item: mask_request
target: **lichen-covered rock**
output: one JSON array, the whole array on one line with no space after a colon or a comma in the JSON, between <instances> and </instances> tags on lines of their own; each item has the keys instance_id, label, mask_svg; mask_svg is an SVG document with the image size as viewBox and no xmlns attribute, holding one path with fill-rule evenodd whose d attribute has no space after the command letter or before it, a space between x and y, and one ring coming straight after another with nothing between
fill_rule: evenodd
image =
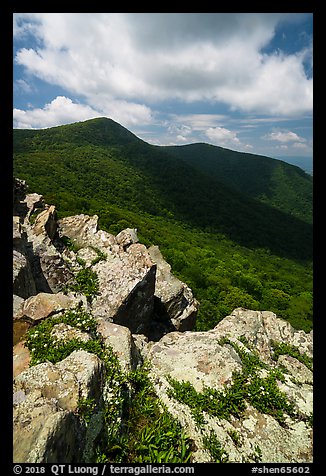
<instances>
[{"instance_id":1,"label":"lichen-covered rock","mask_svg":"<svg viewBox=\"0 0 326 476\"><path fill-rule=\"evenodd\" d=\"M220 345L215 335L209 332L173 332L168 334L163 337L151 347L148 356L155 370L155 375L169 375L178 380L184 379L193 384L197 391L201 391L205 385L220 389L227 383L231 381L233 371L241 369L241 360L233 349ZM228 365L224 364L228 361Z\"/></svg>"},{"instance_id":2,"label":"lichen-covered rock","mask_svg":"<svg viewBox=\"0 0 326 476\"><path fill-rule=\"evenodd\" d=\"M306 333L302 330L295 330L289 322L278 318L273 312L248 310L241 308L237 308L231 314L225 318L214 328L214 332L235 338L243 336L251 343L255 346L260 356L266 363L270 363L272 351L271 342L274 341L284 343L291 345L298 346L302 353L306 353L310 357L312 357L312 348L313 346L312 335Z\"/></svg>"},{"instance_id":3,"label":"lichen-covered rock","mask_svg":"<svg viewBox=\"0 0 326 476\"><path fill-rule=\"evenodd\" d=\"M45 362L35 366L31 367L23 372L15 379L14 384L15 392L22 391L27 395L33 391L38 390L44 398L51 399L55 399L59 407L65 410L75 410L77 407L79 389L77 379L71 371L63 371L55 365L49 362Z\"/></svg>"},{"instance_id":4,"label":"lichen-covered rock","mask_svg":"<svg viewBox=\"0 0 326 476\"><path fill-rule=\"evenodd\" d=\"M58 408L55 401L44 398L37 392L33 392L14 406L13 462L16 463L76 463L80 462L81 452L81 444L83 437L83 430L79 420L73 412L64 410Z\"/></svg>"},{"instance_id":5,"label":"lichen-covered rock","mask_svg":"<svg viewBox=\"0 0 326 476\"><path fill-rule=\"evenodd\" d=\"M156 266L151 259L147 249L144 245L136 243L137 238L134 230L128 229L121 232L119 238L97 229L98 216L77 215L79 216L63 218L59 222L59 236L65 236L72 240L81 248L77 253L79 257L84 260L87 266L92 265L92 269L98 277L99 291L92 301L92 310L95 317L101 317L107 320L129 328L134 333L149 333L154 309L154 295ZM94 263L97 254L96 249L104 254L105 259L101 259Z\"/></svg>"},{"instance_id":6,"label":"lichen-covered rock","mask_svg":"<svg viewBox=\"0 0 326 476\"><path fill-rule=\"evenodd\" d=\"M90 242L97 231L98 217L97 215L90 216L88 215L82 214L64 218L59 221L59 227L61 236L66 236L74 241L78 245L85 246L85 244Z\"/></svg>"},{"instance_id":7,"label":"lichen-covered rock","mask_svg":"<svg viewBox=\"0 0 326 476\"><path fill-rule=\"evenodd\" d=\"M277 360L274 358L272 342L285 343L296 347L299 353L308 357L312 351L312 339L310 334L295 330L286 322L269 312L252 311L239 308L224 319L212 330L204 332L171 332L152 345L147 354L151 367L150 373L158 396L168 409L179 421L187 433L193 440L197 449L194 454L194 462L205 462L214 461L203 439L213 433L219 442L230 462L252 462L256 461L281 463L292 462L303 463L312 461L312 430L310 421L313 409L312 400L312 372L304 363L290 355L280 355ZM223 394L222 402L230 398L229 408L236 407L240 398L244 407L236 413L229 412L229 416L219 417L210 411L208 402L201 413L205 425L198 424L190 400L184 400L189 390L177 397L173 390L171 378L183 385L190 384L197 393L213 399ZM231 390L236 375L246 375L241 386L246 392L235 397Z\"/></svg>"},{"instance_id":8,"label":"lichen-covered rock","mask_svg":"<svg viewBox=\"0 0 326 476\"><path fill-rule=\"evenodd\" d=\"M64 373L72 372L78 383L78 394L79 398L94 398L96 402L100 399L104 376L104 364L96 355L82 350L78 350L73 352L63 360L56 364L57 368Z\"/></svg>"},{"instance_id":9,"label":"lichen-covered rock","mask_svg":"<svg viewBox=\"0 0 326 476\"><path fill-rule=\"evenodd\" d=\"M37 365L22 372L14 380L14 392L13 397L14 409L13 413L14 451L14 462L18 463L31 462L35 463L54 462L79 462L83 449L85 433L81 423L76 414L79 398L93 398L98 402L101 396L103 381L103 363L93 354L81 350L75 351L62 361L54 365L48 362Z\"/></svg>"}]
</instances>

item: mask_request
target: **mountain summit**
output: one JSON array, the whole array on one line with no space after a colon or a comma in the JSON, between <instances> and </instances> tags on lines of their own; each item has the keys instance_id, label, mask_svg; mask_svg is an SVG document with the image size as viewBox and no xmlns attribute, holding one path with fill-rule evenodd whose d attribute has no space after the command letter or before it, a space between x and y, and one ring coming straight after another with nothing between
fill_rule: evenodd
<instances>
[{"instance_id":1,"label":"mountain summit","mask_svg":"<svg viewBox=\"0 0 326 476\"><path fill-rule=\"evenodd\" d=\"M203 144L173 148L153 146L145 142L111 119L98 118L83 122L41 130L14 130L14 172L29 182L30 187L48 195L63 210L71 208L70 202L86 207L108 203L134 211L177 220L191 226L220 233L245 246L265 248L283 256L294 256L303 259L311 257L311 206L312 179L298 168L281 162L275 175L275 160L226 150ZM302 206L303 200L308 206Z\"/></svg>"}]
</instances>

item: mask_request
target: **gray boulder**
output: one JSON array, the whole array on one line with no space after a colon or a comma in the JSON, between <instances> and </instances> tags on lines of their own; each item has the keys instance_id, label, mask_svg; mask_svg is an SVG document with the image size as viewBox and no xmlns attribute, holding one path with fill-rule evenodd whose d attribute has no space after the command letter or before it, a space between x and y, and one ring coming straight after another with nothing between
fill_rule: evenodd
<instances>
[{"instance_id":1,"label":"gray boulder","mask_svg":"<svg viewBox=\"0 0 326 476\"><path fill-rule=\"evenodd\" d=\"M150 328L154 306L154 297L156 266L152 261L145 246L140 244L134 244L129 246L127 250L111 254L107 261L101 261L92 268L98 274L100 293L94 300L92 304L93 312L96 317L101 317L111 320L119 325L128 327L132 333L148 333Z\"/></svg>"}]
</instances>

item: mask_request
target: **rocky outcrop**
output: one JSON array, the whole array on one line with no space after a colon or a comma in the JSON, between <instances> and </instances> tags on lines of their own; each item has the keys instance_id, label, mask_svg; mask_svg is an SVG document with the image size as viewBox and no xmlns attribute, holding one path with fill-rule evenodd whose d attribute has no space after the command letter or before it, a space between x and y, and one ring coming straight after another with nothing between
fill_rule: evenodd
<instances>
[{"instance_id":1,"label":"rocky outcrop","mask_svg":"<svg viewBox=\"0 0 326 476\"><path fill-rule=\"evenodd\" d=\"M47 209L41 212L36 218L33 228L33 233L37 236L41 234L46 235L52 240L54 239L56 232L57 228L56 211L53 205Z\"/></svg>"},{"instance_id":2,"label":"rocky outcrop","mask_svg":"<svg viewBox=\"0 0 326 476\"><path fill-rule=\"evenodd\" d=\"M215 462L214 453L207 442L213 434L221 448L225 462L237 462L308 463L312 461L312 391L313 377L310 361L312 354L312 335L296 330L270 312L260 312L237 308L211 331L201 332L188 331L168 333L155 343L141 334L132 335L128 328L97 318L98 331L108 349L113 349L124 373L134 370L145 360L149 363L151 380L156 394L169 413L175 417L191 440L193 449L192 462ZM101 406L93 419L96 424L95 429L84 427L76 411L79 398L94 398L96 402L109 401L116 398L111 386L103 385L103 365L97 357L84 351L76 351L58 364L43 363L24 371L14 379L14 434L24 436L15 440L15 461L52 462L59 461L68 462L81 461L85 454L92 454L92 449L84 450L90 440L86 435L97 435L103 423ZM55 325L52 332L59 339L76 338L76 332L86 335L65 325ZM280 356L274 353L278 345L285 346ZM73 452L72 434L79 445ZM43 418L45 423L41 428L38 418Z\"/></svg>"},{"instance_id":3,"label":"rocky outcrop","mask_svg":"<svg viewBox=\"0 0 326 476\"><path fill-rule=\"evenodd\" d=\"M45 204L42 196L35 193L24 195L27 185L17 181L14 198L14 279L14 294L25 301L15 312L15 318L31 321L45 318L55 312L71 307L71 300L61 294L73 282L77 273L83 269L91 269L97 278L98 290L92 298L91 308L94 316L129 328L132 333L147 335L152 340L157 340L168 331L190 329L194 327L198 304L187 286L173 276L168 265L157 247L147 248L139 243L136 230L129 228L122 231L116 236L98 229L98 217L82 214L57 220L55 206Z\"/></svg>"},{"instance_id":4,"label":"rocky outcrop","mask_svg":"<svg viewBox=\"0 0 326 476\"><path fill-rule=\"evenodd\" d=\"M193 452L191 462L250 462L303 463L312 461L312 360L313 344L312 335L293 329L291 325L271 312L236 309L213 329L203 332L193 331L199 305L189 287L174 276L156 245L149 248L138 242L136 229L127 228L116 236L98 229L98 216L80 215L57 220L55 208L44 203L42 195L26 193L26 185L22 180L14 184L14 218L13 222L14 266L14 345L13 349L14 369L13 401L14 405L14 462L47 463L94 462L94 448L108 414L112 417L105 425L125 432L124 409L132 400L127 375L137 380L137 369L146 362L155 395L171 415L177 419L192 442ZM53 346L42 362L33 357L34 345L26 338L30 350L25 347L24 334L29 327L44 325L48 333L48 342L42 341L42 349ZM71 353L60 361L52 355L65 345ZM63 318L80 311L82 316L68 322ZM95 322L87 328L88 315Z\"/></svg>"},{"instance_id":5,"label":"rocky outcrop","mask_svg":"<svg viewBox=\"0 0 326 476\"><path fill-rule=\"evenodd\" d=\"M157 340L165 333L176 329L185 330L194 328L198 307L198 303L193 297L191 290L183 283L172 275L170 266L166 262L157 247L148 248L138 242L136 230L129 228L120 232L116 237L102 230L97 230L97 216L90 217L83 214L77 216L64 218L59 221L59 235L63 238L68 238L74 245L77 257L85 261L86 266L91 266L98 276L99 292L92 302L92 309L95 316L104 318L117 324L128 327L132 333L145 334L152 340ZM105 255L105 259L95 260L101 254ZM70 257L72 267L75 259L71 253ZM98 262L93 265L94 260Z\"/></svg>"}]
</instances>

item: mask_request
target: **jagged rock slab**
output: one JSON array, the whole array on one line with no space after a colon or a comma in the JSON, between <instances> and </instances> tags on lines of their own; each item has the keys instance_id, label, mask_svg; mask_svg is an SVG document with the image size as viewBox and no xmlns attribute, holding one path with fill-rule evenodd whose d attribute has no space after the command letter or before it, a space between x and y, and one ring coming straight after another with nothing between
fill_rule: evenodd
<instances>
[{"instance_id":1,"label":"jagged rock slab","mask_svg":"<svg viewBox=\"0 0 326 476\"><path fill-rule=\"evenodd\" d=\"M60 292L64 286L73 276L59 252L54 245L54 239L57 235L57 229L56 212L54 206L46 206L42 201L42 197L37 194L30 194L25 197L24 201L20 201L16 206L21 205L21 208L14 217L13 225L14 255L13 261L14 273L13 277L14 281L14 293L19 296L27 298L39 292ZM31 213L33 212L36 205L45 209L37 216L34 225L29 221Z\"/></svg>"},{"instance_id":2,"label":"jagged rock slab","mask_svg":"<svg viewBox=\"0 0 326 476\"><path fill-rule=\"evenodd\" d=\"M124 253L117 256L113 256L109 263L102 261L95 265L93 269L97 272L100 286L100 294L94 301L92 307L95 316L112 319L116 323L127 327L134 333L148 333L153 313L156 266L152 262L144 245L138 244L133 244Z\"/></svg>"},{"instance_id":3,"label":"jagged rock slab","mask_svg":"<svg viewBox=\"0 0 326 476\"><path fill-rule=\"evenodd\" d=\"M171 273L171 267L164 259L158 247L159 246L151 246L148 251L153 261L157 266L155 289L155 295L159 301L157 308L157 313L165 316L170 319L175 330L181 331L192 330L195 325L199 304L194 297L190 288Z\"/></svg>"},{"instance_id":4,"label":"jagged rock slab","mask_svg":"<svg viewBox=\"0 0 326 476\"><path fill-rule=\"evenodd\" d=\"M35 222L33 226L33 233L37 236L41 234L46 235L52 240L55 236L57 229L57 223L56 212L55 208L52 204L49 208L41 212L36 218Z\"/></svg>"}]
</instances>

